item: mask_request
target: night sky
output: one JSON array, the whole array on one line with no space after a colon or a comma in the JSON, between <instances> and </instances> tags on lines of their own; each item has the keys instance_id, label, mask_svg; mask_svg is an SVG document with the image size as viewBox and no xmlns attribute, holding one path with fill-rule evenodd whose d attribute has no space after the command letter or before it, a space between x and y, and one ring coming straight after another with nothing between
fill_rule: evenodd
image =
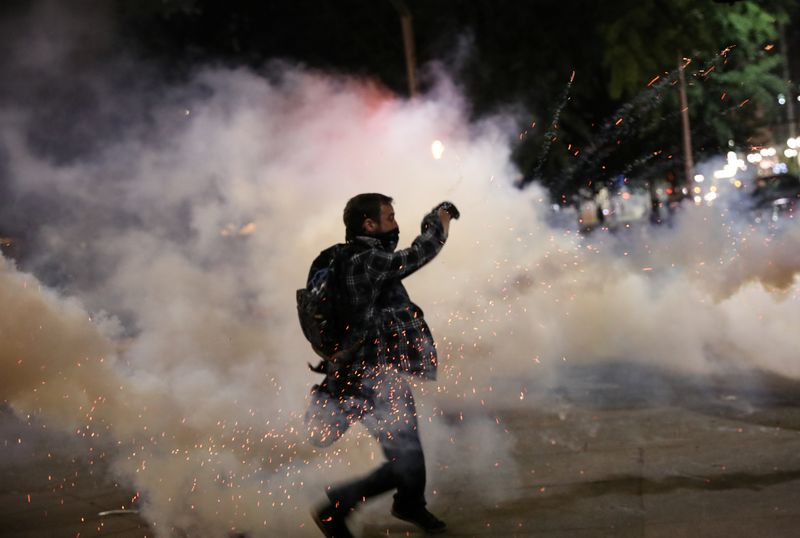
<instances>
[{"instance_id":1,"label":"night sky","mask_svg":"<svg viewBox=\"0 0 800 538\"><path fill-rule=\"evenodd\" d=\"M472 119L511 111L519 138L513 154L524 181L544 181L555 199L573 195L579 187L603 184L620 174L668 176L680 168L680 125L675 84L655 92L647 83L674 70L678 52L668 48L681 45L684 56L696 58L689 80L696 159L726 152L729 137L742 149L765 142L770 126L784 122L774 103L775 94L756 96L741 90L736 103L750 101L750 108L730 111L713 104L738 90L723 83L708 85L701 69L720 59L719 51L734 44L722 36L697 36L688 25L710 26L710 17L747 9L748 2L624 1L607 4L573 1L406 0L279 1L145 0L139 2L76 0L58 14L48 7L58 3L11 0L0 7L1 45L12 50L0 59L5 84L0 87L0 101L12 109L36 100L30 140L52 158L66 162L90 154L124 126L150 114L141 95L156 95L150 90L178 85L209 66L251 69L269 79L288 66L359 77L402 97L409 94L399 10L404 4L412 15L419 93L426 94L444 72L463 92ZM37 68L26 55L32 52L27 44L40 34L53 35L52 48L64 43L58 70ZM617 43L632 67L632 80L619 96L612 89L613 59L609 51ZM119 107L100 109L87 81L102 71L105 84L118 91ZM800 40L799 26L790 20L786 30L791 78L800 79ZM604 131L604 125L617 120L623 111L639 123L624 122L621 137ZM596 148L598 158L575 168L575 149ZM634 24L614 41L607 37L615 22L629 16ZM631 165L656 152L666 157L638 168ZM763 4L766 10L794 5L780 0ZM756 44L774 54L781 48L766 40ZM696 100L692 89L705 92L706 103ZM658 37L663 34L670 45L659 48ZM799 10L786 8L796 21ZM80 114L82 122L74 122L72 111Z\"/></svg>"}]
</instances>

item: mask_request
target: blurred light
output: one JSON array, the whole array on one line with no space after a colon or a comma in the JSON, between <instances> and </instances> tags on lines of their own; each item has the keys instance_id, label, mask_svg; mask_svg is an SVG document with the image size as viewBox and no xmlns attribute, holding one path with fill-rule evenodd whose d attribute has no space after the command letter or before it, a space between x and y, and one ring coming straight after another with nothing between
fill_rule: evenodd
<instances>
[{"instance_id":1,"label":"blurred light","mask_svg":"<svg viewBox=\"0 0 800 538\"><path fill-rule=\"evenodd\" d=\"M434 159L441 159L444 151L444 146L442 142L436 139L432 144L431 149Z\"/></svg>"},{"instance_id":2,"label":"blurred light","mask_svg":"<svg viewBox=\"0 0 800 538\"><path fill-rule=\"evenodd\" d=\"M625 201L626 200L630 199L630 195L631 196L629 192L624 192L622 193L622 197Z\"/></svg>"},{"instance_id":3,"label":"blurred light","mask_svg":"<svg viewBox=\"0 0 800 538\"><path fill-rule=\"evenodd\" d=\"M762 160L759 166L763 169L770 169L773 165L773 161L765 160L763 162Z\"/></svg>"},{"instance_id":4,"label":"blurred light","mask_svg":"<svg viewBox=\"0 0 800 538\"><path fill-rule=\"evenodd\" d=\"M717 192L717 187L714 185L712 185L709 190L711 191L709 192Z\"/></svg>"},{"instance_id":5,"label":"blurred light","mask_svg":"<svg viewBox=\"0 0 800 538\"><path fill-rule=\"evenodd\" d=\"M788 173L788 168L787 164L783 163L778 163L773 166L772 170L774 174Z\"/></svg>"},{"instance_id":6,"label":"blurred light","mask_svg":"<svg viewBox=\"0 0 800 538\"><path fill-rule=\"evenodd\" d=\"M760 154L763 156L772 156L776 155L776 149L771 147L772 148L765 148L760 150Z\"/></svg>"},{"instance_id":7,"label":"blurred light","mask_svg":"<svg viewBox=\"0 0 800 538\"><path fill-rule=\"evenodd\" d=\"M732 148L735 144L733 139L729 139L728 142L728 146Z\"/></svg>"},{"instance_id":8,"label":"blurred light","mask_svg":"<svg viewBox=\"0 0 800 538\"><path fill-rule=\"evenodd\" d=\"M777 99L779 105L785 105L786 101L786 97L782 94L778 94Z\"/></svg>"},{"instance_id":9,"label":"blurred light","mask_svg":"<svg viewBox=\"0 0 800 538\"><path fill-rule=\"evenodd\" d=\"M717 194L714 192L709 192L704 196L704 200L707 202L710 202L717 198Z\"/></svg>"},{"instance_id":10,"label":"blurred light","mask_svg":"<svg viewBox=\"0 0 800 538\"><path fill-rule=\"evenodd\" d=\"M695 186L693 190L694 192L694 193L698 194L702 192L702 188L698 186Z\"/></svg>"},{"instance_id":11,"label":"blurred light","mask_svg":"<svg viewBox=\"0 0 800 538\"><path fill-rule=\"evenodd\" d=\"M249 235L255 232L256 230L256 224L253 222L249 222L241 227L238 233L241 235Z\"/></svg>"},{"instance_id":12,"label":"blurred light","mask_svg":"<svg viewBox=\"0 0 800 538\"><path fill-rule=\"evenodd\" d=\"M742 181L737 179L734 182L734 186L738 189L742 187L743 185Z\"/></svg>"},{"instance_id":13,"label":"blurred light","mask_svg":"<svg viewBox=\"0 0 800 538\"><path fill-rule=\"evenodd\" d=\"M798 142L796 138L790 138L786 140L786 145L790 148L794 149L798 147Z\"/></svg>"},{"instance_id":14,"label":"blurred light","mask_svg":"<svg viewBox=\"0 0 800 538\"><path fill-rule=\"evenodd\" d=\"M699 205L702 201L702 198L698 195L694 197L694 202Z\"/></svg>"},{"instance_id":15,"label":"blurred light","mask_svg":"<svg viewBox=\"0 0 800 538\"><path fill-rule=\"evenodd\" d=\"M746 166L743 160L738 158L738 156L735 151L731 151L727 153L727 164L725 168L730 174L724 177L732 177L735 173L736 169L746 170Z\"/></svg>"},{"instance_id":16,"label":"blurred light","mask_svg":"<svg viewBox=\"0 0 800 538\"><path fill-rule=\"evenodd\" d=\"M794 157L798 155L798 151L796 149L788 148L784 151L784 155L788 158Z\"/></svg>"},{"instance_id":17,"label":"blurred light","mask_svg":"<svg viewBox=\"0 0 800 538\"><path fill-rule=\"evenodd\" d=\"M748 162L755 163L759 162L763 159L760 153L752 153L747 156L747 158Z\"/></svg>"},{"instance_id":18,"label":"blurred light","mask_svg":"<svg viewBox=\"0 0 800 538\"><path fill-rule=\"evenodd\" d=\"M714 172L714 178L720 179L725 178L729 178L733 177L736 173L736 165L732 166L728 163L722 170L718 170Z\"/></svg>"},{"instance_id":19,"label":"blurred light","mask_svg":"<svg viewBox=\"0 0 800 538\"><path fill-rule=\"evenodd\" d=\"M694 181L699 183L703 182L705 178L704 177L702 174L696 174L694 177Z\"/></svg>"}]
</instances>

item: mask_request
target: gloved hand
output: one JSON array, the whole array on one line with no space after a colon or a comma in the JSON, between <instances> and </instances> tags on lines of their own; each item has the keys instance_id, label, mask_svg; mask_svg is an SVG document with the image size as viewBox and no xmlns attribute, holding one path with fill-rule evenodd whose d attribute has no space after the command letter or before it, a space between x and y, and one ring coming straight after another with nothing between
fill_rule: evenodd
<instances>
[{"instance_id":1,"label":"gloved hand","mask_svg":"<svg viewBox=\"0 0 800 538\"><path fill-rule=\"evenodd\" d=\"M458 219L460 216L460 212L452 202L446 201L439 204L439 205L434 208L434 211L441 209L443 209L449 213L452 219Z\"/></svg>"}]
</instances>

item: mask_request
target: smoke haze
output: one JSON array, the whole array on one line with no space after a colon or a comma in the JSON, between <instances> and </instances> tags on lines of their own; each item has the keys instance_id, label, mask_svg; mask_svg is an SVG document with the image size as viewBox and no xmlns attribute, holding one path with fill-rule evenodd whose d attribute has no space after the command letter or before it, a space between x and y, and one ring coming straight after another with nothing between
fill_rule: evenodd
<instances>
[{"instance_id":1,"label":"smoke haze","mask_svg":"<svg viewBox=\"0 0 800 538\"><path fill-rule=\"evenodd\" d=\"M512 441L492 416L498 408L542 404L526 387L556 385L562 365L628 361L701 376L734 367L800 378L796 331L800 235L795 227L770 237L717 207L692 207L678 214L673 228L651 229L646 237L582 236L546 225L547 194L535 186L522 191L513 186L519 174L509 159L515 133L513 118L497 117L470 124L462 95L443 73L431 93L409 102L371 82L275 62L260 70L203 68L182 84L163 84L145 63L111 51L113 32L100 12L94 20L67 16L55 3L42 3L6 25L3 45L14 52L0 64L10 83L0 103L0 229L22 237L21 269L8 259L0 264L0 333L7 344L0 349L0 397L19 413L29 413L109 449L118 476L141 492L144 515L165 537L173 527L193 536L221 536L231 529L302 534L308 526L307 507L329 481L369 469L381 458L378 448L359 427L325 452L304 442L301 419L313 377L304 364L315 359L297 326L294 298L316 253L344 237L341 213L347 199L360 192L382 192L394 197L403 247L415 236L421 217L441 200L453 200L462 212L440 257L407 282L411 296L422 305L440 347L440 380L420 386L423 438L430 462L451 461L452 469L430 473L431 488L510 458ZM465 480L462 486L487 501L503 494ZM440 160L430 150L436 139L445 146Z\"/></svg>"}]
</instances>

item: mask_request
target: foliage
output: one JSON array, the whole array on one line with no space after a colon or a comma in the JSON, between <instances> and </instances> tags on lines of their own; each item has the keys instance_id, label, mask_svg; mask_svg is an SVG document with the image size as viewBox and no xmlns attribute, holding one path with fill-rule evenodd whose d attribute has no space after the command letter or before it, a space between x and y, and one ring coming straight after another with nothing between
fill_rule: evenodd
<instances>
[{"instance_id":1,"label":"foliage","mask_svg":"<svg viewBox=\"0 0 800 538\"><path fill-rule=\"evenodd\" d=\"M425 74L432 64L444 65L465 91L475 117L502 112L519 118L514 157L526 181L542 181L557 198L614 181L619 174L641 179L682 169L677 69L680 56L692 59L686 69L693 141L698 157L725 149L730 138L743 146L760 141L779 112L775 96L786 88L780 76L776 23L798 15L794 0L771 0L757 3L749 0L620 0L608 3L558 0L523 3L506 0L405 0L412 15L422 90L435 78ZM314 68L347 72L376 78L399 95L407 91L399 18L390 0L295 0L291 2L251 2L211 0L114 0L121 28L141 53L168 63L171 76L208 61L259 67L274 57L299 62Z\"/></svg>"},{"instance_id":2,"label":"foliage","mask_svg":"<svg viewBox=\"0 0 800 538\"><path fill-rule=\"evenodd\" d=\"M760 129L775 121L778 111L775 96L787 87L778 75L780 60L775 43L777 36L776 20L786 20L787 11L781 2L773 2L773 13L752 2L739 2L725 6L709 1L664 0L648 4L625 2L615 5L622 13L599 27L606 44L603 65L608 71L608 96L612 99L623 98L635 106L621 108L628 116L628 125L617 129L616 136L599 142L593 150L602 157L594 162L589 159L563 174L555 186L562 190L573 192L588 182L595 186L607 184L617 175L631 175L633 180L643 181L682 168L677 67L679 60L685 63L694 150L697 157L727 151L729 140L742 147L749 146ZM662 87L656 90L648 87L658 80ZM635 118L637 125L631 126L629 120ZM609 143L620 147L609 149ZM657 17L652 16L654 6Z\"/></svg>"}]
</instances>

